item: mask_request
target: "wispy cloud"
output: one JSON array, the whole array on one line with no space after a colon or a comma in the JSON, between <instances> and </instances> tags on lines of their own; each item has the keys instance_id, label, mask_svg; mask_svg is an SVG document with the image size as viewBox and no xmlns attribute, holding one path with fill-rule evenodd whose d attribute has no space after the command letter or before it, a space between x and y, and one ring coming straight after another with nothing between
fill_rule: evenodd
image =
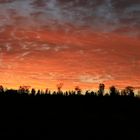
<instances>
[{"instance_id":1,"label":"wispy cloud","mask_svg":"<svg viewBox=\"0 0 140 140\"><path fill-rule=\"evenodd\" d=\"M94 75L96 76L90 75L81 75L79 78L79 82L90 83L94 84L95 83L100 83L112 80L114 80L114 78L110 75Z\"/></svg>"}]
</instances>

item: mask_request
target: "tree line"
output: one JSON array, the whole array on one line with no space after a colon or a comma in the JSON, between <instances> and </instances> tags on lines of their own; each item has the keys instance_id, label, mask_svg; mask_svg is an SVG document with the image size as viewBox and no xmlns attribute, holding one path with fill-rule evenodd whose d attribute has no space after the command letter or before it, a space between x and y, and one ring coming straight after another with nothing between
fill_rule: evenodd
<instances>
[{"instance_id":1,"label":"tree line","mask_svg":"<svg viewBox=\"0 0 140 140\"><path fill-rule=\"evenodd\" d=\"M98 91L92 91L88 90L84 92L82 92L82 89L78 86L75 87L74 90L68 91L63 91L62 88L63 84L62 83L58 83L60 84L57 84L57 89L56 91L52 91L47 88L46 89L45 91L43 90L38 89L37 91L36 89L29 87L31 86L20 86L19 89L15 90L17 89L8 89L4 88L1 84L0 87L0 95L6 96L9 95L19 95L38 96L49 95L53 95L70 96L77 96L75 95L81 96L79 95L84 96L129 96L133 97L135 96L134 92L134 88L132 86L128 86L123 89L124 90L119 90L114 86L112 86L110 87L108 92L105 91L105 84L101 83L99 84Z\"/></svg>"}]
</instances>

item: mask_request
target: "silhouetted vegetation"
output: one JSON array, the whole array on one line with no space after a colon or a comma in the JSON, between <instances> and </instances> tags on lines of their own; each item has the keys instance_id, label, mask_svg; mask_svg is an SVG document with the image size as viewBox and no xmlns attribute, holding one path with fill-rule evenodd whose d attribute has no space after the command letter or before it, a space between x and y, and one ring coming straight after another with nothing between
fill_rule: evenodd
<instances>
[{"instance_id":1,"label":"silhouetted vegetation","mask_svg":"<svg viewBox=\"0 0 140 140\"><path fill-rule=\"evenodd\" d=\"M47 87L45 91L38 89L39 90L33 89L35 88L30 89L30 86L20 86L18 90L12 89L5 89L1 84L0 89L0 96L114 96L112 97L117 96L129 96L133 97L135 96L134 92L134 88L130 86L128 86L124 89L120 91L114 86L112 86L109 88L109 92L105 92L105 85L103 83L99 84L99 88L97 92L96 91L92 91L88 90L84 92L82 92L82 89L78 86L75 87L74 90L70 91L63 91L62 89L63 83L59 83L58 85L57 83L57 91L50 91Z\"/></svg>"},{"instance_id":2,"label":"silhouetted vegetation","mask_svg":"<svg viewBox=\"0 0 140 140\"><path fill-rule=\"evenodd\" d=\"M129 138L135 140L137 136L139 136L139 129L136 128L140 126L139 120L140 116L140 99L135 97L134 92L134 88L130 86L127 87L122 90L118 90L115 86L111 86L108 91L104 84L99 84L99 89L96 91L92 91L88 90L84 92L82 90L79 86L74 87L74 90L70 91L63 91L62 88L63 84L61 83L57 85L57 91L50 91L47 87L45 91L40 89L37 90L28 86L20 86L18 90L12 89L7 89L0 85L0 122L2 130L0 131L0 135L11 136L28 136L39 136L39 140L40 138L45 136L45 139L58 139L70 137L70 139L82 139L80 138L88 139L90 136L93 139L121 139L119 138L125 139Z\"/></svg>"}]
</instances>

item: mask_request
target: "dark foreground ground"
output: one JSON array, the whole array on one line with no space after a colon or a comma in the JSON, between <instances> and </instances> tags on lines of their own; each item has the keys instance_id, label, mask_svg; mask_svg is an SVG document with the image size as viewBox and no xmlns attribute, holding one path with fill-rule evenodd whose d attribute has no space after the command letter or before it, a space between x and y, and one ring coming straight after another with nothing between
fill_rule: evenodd
<instances>
[{"instance_id":1,"label":"dark foreground ground","mask_svg":"<svg viewBox=\"0 0 140 140\"><path fill-rule=\"evenodd\" d=\"M130 140L140 139L140 99L132 97L87 97L83 96L79 97L62 97L50 96L48 97L0 97L0 137L10 137L10 139L17 137L18 139L25 138L29 138L48 139L46 140L55 139L72 139L96 139L112 139L110 140L118 139L116 140L122 139L124 140L129 138Z\"/></svg>"}]
</instances>

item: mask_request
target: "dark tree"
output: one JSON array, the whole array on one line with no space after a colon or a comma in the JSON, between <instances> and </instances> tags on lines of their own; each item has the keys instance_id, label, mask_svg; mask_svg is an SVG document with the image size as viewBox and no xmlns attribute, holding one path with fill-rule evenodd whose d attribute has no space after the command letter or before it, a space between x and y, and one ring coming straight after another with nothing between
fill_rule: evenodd
<instances>
[{"instance_id":1,"label":"dark tree","mask_svg":"<svg viewBox=\"0 0 140 140\"><path fill-rule=\"evenodd\" d=\"M110 96L114 96L118 95L118 94L117 90L115 86L111 86L110 89Z\"/></svg>"},{"instance_id":2,"label":"dark tree","mask_svg":"<svg viewBox=\"0 0 140 140\"><path fill-rule=\"evenodd\" d=\"M0 87L0 93L4 93L4 88L1 84Z\"/></svg>"},{"instance_id":3,"label":"dark tree","mask_svg":"<svg viewBox=\"0 0 140 140\"><path fill-rule=\"evenodd\" d=\"M127 86L125 89L125 91L128 96L132 96L133 98L134 94L134 88L130 86Z\"/></svg>"},{"instance_id":4,"label":"dark tree","mask_svg":"<svg viewBox=\"0 0 140 140\"><path fill-rule=\"evenodd\" d=\"M59 83L58 85L57 83L57 87L58 91L57 94L62 95L63 93L61 89L62 89L63 85L63 83Z\"/></svg>"},{"instance_id":5,"label":"dark tree","mask_svg":"<svg viewBox=\"0 0 140 140\"><path fill-rule=\"evenodd\" d=\"M39 89L37 92L37 95L41 95L41 91Z\"/></svg>"},{"instance_id":6,"label":"dark tree","mask_svg":"<svg viewBox=\"0 0 140 140\"><path fill-rule=\"evenodd\" d=\"M77 95L81 95L81 91L82 91L78 85L77 87L76 85L75 90L77 94Z\"/></svg>"},{"instance_id":7,"label":"dark tree","mask_svg":"<svg viewBox=\"0 0 140 140\"><path fill-rule=\"evenodd\" d=\"M99 96L103 96L105 87L105 85L101 83L100 85L99 83L99 88L98 92Z\"/></svg>"},{"instance_id":8,"label":"dark tree","mask_svg":"<svg viewBox=\"0 0 140 140\"><path fill-rule=\"evenodd\" d=\"M31 95L35 96L36 92L37 91L33 88L32 87L31 94Z\"/></svg>"},{"instance_id":9,"label":"dark tree","mask_svg":"<svg viewBox=\"0 0 140 140\"><path fill-rule=\"evenodd\" d=\"M46 87L45 94L48 94L49 93L49 89L47 88Z\"/></svg>"},{"instance_id":10,"label":"dark tree","mask_svg":"<svg viewBox=\"0 0 140 140\"><path fill-rule=\"evenodd\" d=\"M18 91L19 91L20 94L29 94L29 90L30 86L20 86Z\"/></svg>"}]
</instances>

